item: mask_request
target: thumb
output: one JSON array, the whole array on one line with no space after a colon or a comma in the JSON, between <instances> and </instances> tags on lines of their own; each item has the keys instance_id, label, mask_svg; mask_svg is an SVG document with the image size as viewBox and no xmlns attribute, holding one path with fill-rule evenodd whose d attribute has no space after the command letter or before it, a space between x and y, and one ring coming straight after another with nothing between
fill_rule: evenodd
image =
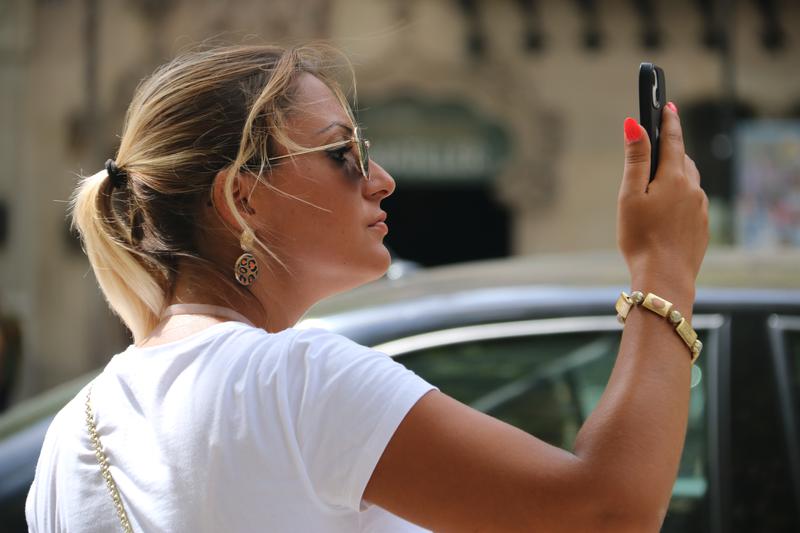
<instances>
[{"instance_id":1,"label":"thumb","mask_svg":"<svg viewBox=\"0 0 800 533\"><path fill-rule=\"evenodd\" d=\"M651 148L649 139L644 128L633 119L629 117L624 120L625 152L625 161L620 194L642 193L646 191L649 183L649 179L651 160L650 154Z\"/></svg>"}]
</instances>

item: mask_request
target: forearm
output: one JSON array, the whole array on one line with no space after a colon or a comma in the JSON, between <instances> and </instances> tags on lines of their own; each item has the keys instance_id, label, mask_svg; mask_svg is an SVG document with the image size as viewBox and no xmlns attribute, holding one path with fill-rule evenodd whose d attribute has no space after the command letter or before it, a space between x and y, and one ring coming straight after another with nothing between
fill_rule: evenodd
<instances>
[{"instance_id":1,"label":"forearm","mask_svg":"<svg viewBox=\"0 0 800 533\"><path fill-rule=\"evenodd\" d=\"M637 305L631 311L624 327L619 354L606 389L599 403L578 434L574 453L582 459L593 479L601 479L611 498L621 498L620 505L631 504L637 507L631 511L657 517L666 510L677 472L686 432L690 394L691 363L689 350L667 320ZM687 320L691 320L695 289L691 283L661 275L637 277L633 280L632 289L656 294L672 302Z\"/></svg>"}]
</instances>

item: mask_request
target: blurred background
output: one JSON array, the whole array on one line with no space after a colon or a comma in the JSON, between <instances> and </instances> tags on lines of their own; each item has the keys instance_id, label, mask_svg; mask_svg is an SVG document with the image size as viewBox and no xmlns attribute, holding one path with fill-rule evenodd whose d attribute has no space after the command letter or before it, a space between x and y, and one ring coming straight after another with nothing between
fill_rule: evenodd
<instances>
[{"instance_id":1,"label":"blurred background","mask_svg":"<svg viewBox=\"0 0 800 533\"><path fill-rule=\"evenodd\" d=\"M766 253L800 246L800 2L789 0L269 0L0 0L0 359L0 409L99 366L131 341L126 331L107 308L86 259L66 220L66 205L79 173L96 173L115 152L124 112L139 81L177 53L207 40L232 43L247 41L289 44L320 38L333 42L352 58L357 73L359 118L373 147L373 157L397 178L397 191L384 203L392 230L385 241L397 256L427 266L506 256L615 249L615 209L622 164L622 120L637 115L637 72L640 61L654 61L667 72L667 95L680 109L688 150L700 169L711 202L712 246L754 249Z\"/></svg>"}]
</instances>

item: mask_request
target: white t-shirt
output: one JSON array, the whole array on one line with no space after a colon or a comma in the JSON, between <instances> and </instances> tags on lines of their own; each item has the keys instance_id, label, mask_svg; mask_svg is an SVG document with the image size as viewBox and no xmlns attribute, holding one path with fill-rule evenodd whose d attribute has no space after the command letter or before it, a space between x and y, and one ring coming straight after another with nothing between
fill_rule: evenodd
<instances>
[{"instance_id":1,"label":"white t-shirt","mask_svg":"<svg viewBox=\"0 0 800 533\"><path fill-rule=\"evenodd\" d=\"M386 355L321 329L290 329L274 334L233 321L213 325L180 341L148 348L131 347L113 358L92 386L92 405L100 438L134 532L343 532L418 533L426 531L361 498L378 460L400 422L421 396L435 387ZM47 433L26 504L27 521L31 532L104 532L120 530L118 518L86 431L84 390L58 413Z\"/></svg>"}]
</instances>

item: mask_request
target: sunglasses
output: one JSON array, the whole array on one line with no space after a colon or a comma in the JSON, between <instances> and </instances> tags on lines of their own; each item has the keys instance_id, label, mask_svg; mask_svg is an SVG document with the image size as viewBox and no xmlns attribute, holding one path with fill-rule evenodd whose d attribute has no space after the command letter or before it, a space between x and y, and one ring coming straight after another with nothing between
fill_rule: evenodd
<instances>
[{"instance_id":1,"label":"sunglasses","mask_svg":"<svg viewBox=\"0 0 800 533\"><path fill-rule=\"evenodd\" d=\"M339 141L321 146L303 149L292 153L269 158L268 163L277 160L320 151L327 151L346 146L352 143L356 145L357 149L358 163L362 176L369 181L369 152L370 142L362 137L360 127L356 126L353 131L353 135L350 139Z\"/></svg>"}]
</instances>

